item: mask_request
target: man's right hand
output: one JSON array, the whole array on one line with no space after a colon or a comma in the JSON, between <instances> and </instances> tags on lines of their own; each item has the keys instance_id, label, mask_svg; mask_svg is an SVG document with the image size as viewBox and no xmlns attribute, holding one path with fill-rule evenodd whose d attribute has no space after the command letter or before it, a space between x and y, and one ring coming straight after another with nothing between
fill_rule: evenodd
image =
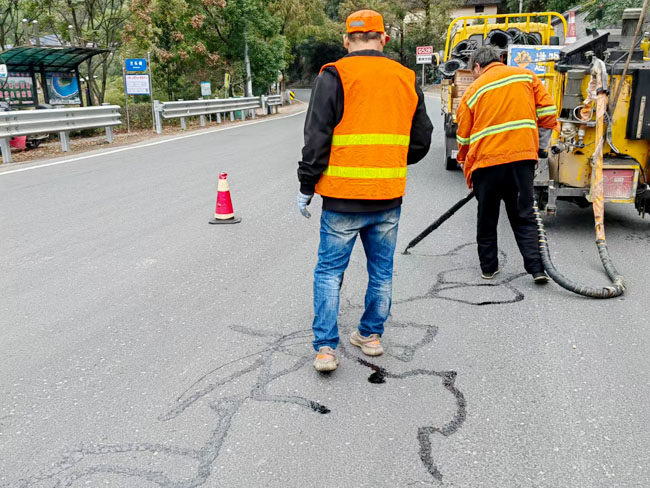
<instances>
[{"instance_id":1,"label":"man's right hand","mask_svg":"<svg viewBox=\"0 0 650 488\"><path fill-rule=\"evenodd\" d=\"M310 218L311 216L310 212L307 209L307 207L310 203L314 195L305 195L298 191L297 200L298 207L302 215L306 218Z\"/></svg>"}]
</instances>

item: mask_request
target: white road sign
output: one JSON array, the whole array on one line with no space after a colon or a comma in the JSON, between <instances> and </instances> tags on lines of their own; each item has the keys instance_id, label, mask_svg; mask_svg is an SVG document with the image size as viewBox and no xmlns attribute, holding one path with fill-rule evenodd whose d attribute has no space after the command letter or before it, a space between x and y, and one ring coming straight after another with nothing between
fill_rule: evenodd
<instances>
[{"instance_id":1,"label":"white road sign","mask_svg":"<svg viewBox=\"0 0 650 488\"><path fill-rule=\"evenodd\" d=\"M126 74L125 77L126 93L129 95L150 95L149 74L141 75L134 75Z\"/></svg>"},{"instance_id":2,"label":"white road sign","mask_svg":"<svg viewBox=\"0 0 650 488\"><path fill-rule=\"evenodd\" d=\"M433 55L431 54L429 55L417 55L416 59L416 63L419 64L431 64Z\"/></svg>"}]
</instances>

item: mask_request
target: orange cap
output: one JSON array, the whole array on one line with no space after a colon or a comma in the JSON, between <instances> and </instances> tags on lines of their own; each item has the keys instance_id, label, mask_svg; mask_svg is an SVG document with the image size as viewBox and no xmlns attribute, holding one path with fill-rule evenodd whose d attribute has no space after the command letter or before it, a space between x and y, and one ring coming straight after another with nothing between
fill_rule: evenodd
<instances>
[{"instance_id":1,"label":"orange cap","mask_svg":"<svg viewBox=\"0 0 650 488\"><path fill-rule=\"evenodd\" d=\"M360 10L349 15L346 20L346 28L348 33L361 32L378 32L385 33L383 18L381 14L372 10ZM386 42L391 38L386 34Z\"/></svg>"}]
</instances>

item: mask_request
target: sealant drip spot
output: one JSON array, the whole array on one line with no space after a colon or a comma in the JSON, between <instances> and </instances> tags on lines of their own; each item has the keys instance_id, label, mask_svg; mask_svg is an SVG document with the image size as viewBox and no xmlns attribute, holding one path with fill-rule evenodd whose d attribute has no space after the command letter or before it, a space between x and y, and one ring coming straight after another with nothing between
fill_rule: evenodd
<instances>
[{"instance_id":1,"label":"sealant drip spot","mask_svg":"<svg viewBox=\"0 0 650 488\"><path fill-rule=\"evenodd\" d=\"M385 383L385 379L384 375L380 372L379 371L375 371L368 377L368 381L371 383L376 384L381 384Z\"/></svg>"}]
</instances>

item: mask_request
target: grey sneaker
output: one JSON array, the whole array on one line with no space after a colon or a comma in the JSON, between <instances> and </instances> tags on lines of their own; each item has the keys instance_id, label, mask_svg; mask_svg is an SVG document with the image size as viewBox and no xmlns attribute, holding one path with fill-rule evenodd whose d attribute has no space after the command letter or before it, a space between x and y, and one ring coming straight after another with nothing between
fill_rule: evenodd
<instances>
[{"instance_id":1,"label":"grey sneaker","mask_svg":"<svg viewBox=\"0 0 650 488\"><path fill-rule=\"evenodd\" d=\"M350 342L354 345L361 348L363 353L369 356L378 356L383 354L383 347L380 342L379 334L371 334L370 336L366 337L360 334L358 330L355 330L352 334L350 338Z\"/></svg>"},{"instance_id":2,"label":"grey sneaker","mask_svg":"<svg viewBox=\"0 0 650 488\"><path fill-rule=\"evenodd\" d=\"M548 283L549 282L549 278L545 272L540 272L538 273L534 273L533 276L534 282L539 285Z\"/></svg>"},{"instance_id":3,"label":"grey sneaker","mask_svg":"<svg viewBox=\"0 0 650 488\"><path fill-rule=\"evenodd\" d=\"M500 273L500 269L498 269L495 271L490 273L488 272L482 272L482 273L481 277L486 280L490 280L494 278Z\"/></svg>"},{"instance_id":4,"label":"grey sneaker","mask_svg":"<svg viewBox=\"0 0 650 488\"><path fill-rule=\"evenodd\" d=\"M336 354L335 350L327 346L322 346L319 350L315 359L314 363L314 367L317 371L322 372L330 372L336 370L340 362Z\"/></svg>"}]
</instances>

